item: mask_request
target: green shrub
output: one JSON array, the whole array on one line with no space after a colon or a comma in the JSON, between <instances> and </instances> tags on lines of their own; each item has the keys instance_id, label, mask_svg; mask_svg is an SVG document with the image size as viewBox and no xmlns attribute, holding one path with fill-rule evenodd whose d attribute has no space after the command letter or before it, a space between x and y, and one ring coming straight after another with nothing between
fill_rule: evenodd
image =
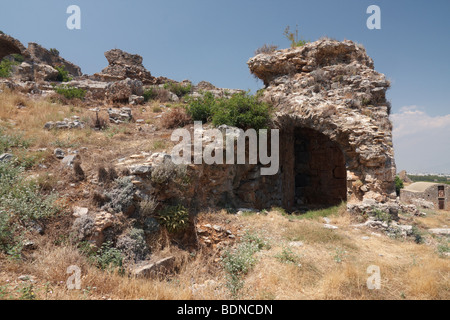
<instances>
[{"instance_id":1,"label":"green shrub","mask_svg":"<svg viewBox=\"0 0 450 320\"><path fill-rule=\"evenodd\" d=\"M275 258L279 260L280 262L285 263L291 264L295 264L298 262L299 258L292 250L291 248L283 248L282 252L276 255Z\"/></svg>"},{"instance_id":2,"label":"green shrub","mask_svg":"<svg viewBox=\"0 0 450 320\"><path fill-rule=\"evenodd\" d=\"M218 126L224 124L237 127L245 130L251 128L256 130L268 128L271 116L271 108L267 103L259 101L259 97L251 95L247 93L240 93L232 95L230 98L221 98L215 99L212 93L206 93L202 98L194 99L190 99L187 111L194 121L200 121L205 122L212 121L213 125Z\"/></svg>"},{"instance_id":3,"label":"green shrub","mask_svg":"<svg viewBox=\"0 0 450 320\"><path fill-rule=\"evenodd\" d=\"M60 54L59 50L58 50L54 48L50 48L49 51L52 55L57 56L61 55Z\"/></svg>"},{"instance_id":4,"label":"green shrub","mask_svg":"<svg viewBox=\"0 0 450 320\"><path fill-rule=\"evenodd\" d=\"M382 211L383 210L377 209L373 209L373 212L376 220L388 223L389 224L391 223L392 219L392 217L390 213Z\"/></svg>"},{"instance_id":5,"label":"green shrub","mask_svg":"<svg viewBox=\"0 0 450 320\"><path fill-rule=\"evenodd\" d=\"M14 61L9 61L11 60L4 58L0 63L0 77L3 78L7 78L11 76L11 72L12 68L13 65L17 65L18 63Z\"/></svg>"},{"instance_id":6,"label":"green shrub","mask_svg":"<svg viewBox=\"0 0 450 320\"><path fill-rule=\"evenodd\" d=\"M420 231L416 226L413 226L411 231L411 235L414 239L414 240L417 244L421 244L424 243L424 239L421 232Z\"/></svg>"},{"instance_id":7,"label":"green shrub","mask_svg":"<svg viewBox=\"0 0 450 320\"><path fill-rule=\"evenodd\" d=\"M15 62L20 63L24 62L25 59L24 58L21 54L12 54L10 55L14 58Z\"/></svg>"},{"instance_id":8,"label":"green shrub","mask_svg":"<svg viewBox=\"0 0 450 320\"><path fill-rule=\"evenodd\" d=\"M158 94L157 89L153 88L150 88L145 90L143 95L144 99L145 102L156 99L156 98Z\"/></svg>"},{"instance_id":9,"label":"green shrub","mask_svg":"<svg viewBox=\"0 0 450 320\"><path fill-rule=\"evenodd\" d=\"M400 194L400 190L404 188L404 184L402 180L401 180L399 176L396 176L395 179L395 183L396 193L398 197Z\"/></svg>"},{"instance_id":10,"label":"green shrub","mask_svg":"<svg viewBox=\"0 0 450 320\"><path fill-rule=\"evenodd\" d=\"M85 96L86 92L86 90L80 88L76 88L68 86L60 86L55 88L56 93L60 94L66 98L67 99L78 99L83 100Z\"/></svg>"},{"instance_id":11,"label":"green shrub","mask_svg":"<svg viewBox=\"0 0 450 320\"><path fill-rule=\"evenodd\" d=\"M233 297L237 298L239 294L239 291L243 288L244 284L244 277L251 269L255 265L257 260L254 256L255 253L259 251L258 245L254 243L250 242L242 242L233 250L226 250L222 258L222 262L224 270L226 274L226 285L230 292Z\"/></svg>"},{"instance_id":12,"label":"green shrub","mask_svg":"<svg viewBox=\"0 0 450 320\"><path fill-rule=\"evenodd\" d=\"M191 84L185 85L177 83L168 83L164 84L164 89L168 90L175 94L179 97L181 97L185 95L190 93L192 90L192 86Z\"/></svg>"},{"instance_id":13,"label":"green shrub","mask_svg":"<svg viewBox=\"0 0 450 320\"><path fill-rule=\"evenodd\" d=\"M260 102L256 96L249 95L248 93L238 93L240 94L235 94L229 99L224 98L217 100L216 104L213 110L212 122L216 127L224 124L241 128L245 130L251 128L256 130L268 128L270 118L270 106L266 103Z\"/></svg>"},{"instance_id":14,"label":"green shrub","mask_svg":"<svg viewBox=\"0 0 450 320\"><path fill-rule=\"evenodd\" d=\"M199 98L193 99L192 98L188 100L189 105L187 109L187 112L191 117L194 121L201 121L205 123L210 121L213 114L213 109L215 105L216 101L214 95L210 92L206 92L203 96Z\"/></svg>"},{"instance_id":15,"label":"green shrub","mask_svg":"<svg viewBox=\"0 0 450 320\"><path fill-rule=\"evenodd\" d=\"M69 72L66 70L64 65L63 65L59 67L57 66L54 68L58 71L57 80L57 81L62 82L68 82L72 80L73 79L69 76Z\"/></svg>"},{"instance_id":16,"label":"green shrub","mask_svg":"<svg viewBox=\"0 0 450 320\"><path fill-rule=\"evenodd\" d=\"M1 154L8 151L12 148L21 148L26 149L30 147L31 143L31 141L24 138L23 137L20 133L18 134L6 134L2 128L0 128L0 154Z\"/></svg>"},{"instance_id":17,"label":"green shrub","mask_svg":"<svg viewBox=\"0 0 450 320\"><path fill-rule=\"evenodd\" d=\"M166 207L158 213L158 218L160 223L167 228L168 231L172 233L180 231L184 229L188 226L189 218L189 214L187 209L180 204L179 205L169 206Z\"/></svg>"},{"instance_id":18,"label":"green shrub","mask_svg":"<svg viewBox=\"0 0 450 320\"><path fill-rule=\"evenodd\" d=\"M34 181L25 180L22 174L24 170L24 167L15 166L9 162L5 163L1 161L0 166L0 250L10 254L15 254L21 251L21 238L17 226L28 227L40 219L50 217L57 213L59 209L54 203L56 199L56 195L45 196L40 193L39 185Z\"/></svg>"},{"instance_id":19,"label":"green shrub","mask_svg":"<svg viewBox=\"0 0 450 320\"><path fill-rule=\"evenodd\" d=\"M123 263L123 256L120 250L114 248L112 242L108 241L103 243L100 249L91 258L95 263L97 267L103 270L110 271L118 270L120 274L124 272Z\"/></svg>"}]
</instances>

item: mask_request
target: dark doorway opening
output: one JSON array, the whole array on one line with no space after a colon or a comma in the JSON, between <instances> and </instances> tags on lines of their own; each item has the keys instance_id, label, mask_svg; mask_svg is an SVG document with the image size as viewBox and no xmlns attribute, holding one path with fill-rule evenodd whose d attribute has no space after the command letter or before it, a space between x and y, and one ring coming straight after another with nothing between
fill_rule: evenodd
<instances>
[{"instance_id":1,"label":"dark doorway opening","mask_svg":"<svg viewBox=\"0 0 450 320\"><path fill-rule=\"evenodd\" d=\"M345 156L337 143L333 141L323 134L311 129L303 128L297 128L294 133L294 141L295 163L294 167L295 187L295 197L294 206L295 210L322 208L338 205L347 199L347 189Z\"/></svg>"},{"instance_id":2,"label":"dark doorway opening","mask_svg":"<svg viewBox=\"0 0 450 320\"><path fill-rule=\"evenodd\" d=\"M445 210L445 201L443 199L439 199L439 210Z\"/></svg>"},{"instance_id":3,"label":"dark doorway opening","mask_svg":"<svg viewBox=\"0 0 450 320\"><path fill-rule=\"evenodd\" d=\"M438 194L439 210L445 210L445 195L444 186L438 186Z\"/></svg>"}]
</instances>

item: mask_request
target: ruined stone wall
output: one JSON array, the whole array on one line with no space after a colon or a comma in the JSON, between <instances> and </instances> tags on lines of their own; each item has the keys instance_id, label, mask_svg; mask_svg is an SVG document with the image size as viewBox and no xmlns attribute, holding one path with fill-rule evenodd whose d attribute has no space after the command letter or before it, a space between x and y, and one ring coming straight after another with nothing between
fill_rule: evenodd
<instances>
[{"instance_id":1,"label":"ruined stone wall","mask_svg":"<svg viewBox=\"0 0 450 320\"><path fill-rule=\"evenodd\" d=\"M440 199L442 201L444 206L444 210L450 210L450 185L445 185L437 184L427 188L427 189L422 192L416 192L408 190L402 189L400 193L400 199L403 203L410 204L417 204L417 201L424 200L430 202L434 204L434 208L438 209L443 205L439 203Z\"/></svg>"},{"instance_id":2,"label":"ruined stone wall","mask_svg":"<svg viewBox=\"0 0 450 320\"><path fill-rule=\"evenodd\" d=\"M282 130L281 165L283 203L285 207L292 207L295 202L295 182L292 173L295 167L295 151L293 146L295 139L295 130L300 127L314 130L324 135L337 144L345 158L347 186L347 201L357 202L367 199L374 199L378 202L384 202L395 198L394 178L396 173L392 140L392 126L389 119L390 105L385 96L390 84L384 75L375 71L372 60L363 47L351 41L337 41L325 39L298 48L281 50L268 54L259 54L248 61L251 72L265 83L264 98L275 106L274 126Z\"/></svg>"}]
</instances>

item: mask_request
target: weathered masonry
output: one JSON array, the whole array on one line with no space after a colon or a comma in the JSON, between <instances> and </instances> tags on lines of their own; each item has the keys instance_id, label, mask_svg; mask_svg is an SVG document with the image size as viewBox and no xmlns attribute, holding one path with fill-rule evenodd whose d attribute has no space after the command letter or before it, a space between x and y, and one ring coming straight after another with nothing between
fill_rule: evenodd
<instances>
[{"instance_id":1,"label":"weathered masonry","mask_svg":"<svg viewBox=\"0 0 450 320\"><path fill-rule=\"evenodd\" d=\"M384 75L375 71L372 60L363 47L350 41L339 42L334 40L324 39L298 48L281 50L266 54L259 54L248 61L251 72L265 82L264 98L273 104L276 110L274 123L276 128L280 129L280 193L282 206L289 209L305 205L334 205L343 200L350 202L357 202L367 199L373 199L379 202L386 202L395 198L394 180L395 168L392 138L392 126L389 119L390 105L385 96L389 84Z\"/></svg>"},{"instance_id":2,"label":"weathered masonry","mask_svg":"<svg viewBox=\"0 0 450 320\"><path fill-rule=\"evenodd\" d=\"M414 204L418 200L424 200L433 203L436 209L443 210L450 210L450 185L434 183L424 182L417 182L407 186L401 190L400 197L401 201L410 204Z\"/></svg>"}]
</instances>

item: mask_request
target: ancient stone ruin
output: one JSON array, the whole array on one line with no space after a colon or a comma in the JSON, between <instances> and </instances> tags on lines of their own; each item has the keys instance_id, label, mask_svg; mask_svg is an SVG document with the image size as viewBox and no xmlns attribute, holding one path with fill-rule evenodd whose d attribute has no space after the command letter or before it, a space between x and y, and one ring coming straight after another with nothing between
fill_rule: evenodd
<instances>
[{"instance_id":1,"label":"ancient stone ruin","mask_svg":"<svg viewBox=\"0 0 450 320\"><path fill-rule=\"evenodd\" d=\"M282 50L269 54L261 54L249 60L248 64L252 72L264 81L266 86L262 96L276 108L272 127L280 130L280 167L277 175L269 176L260 176L261 164L231 165L188 165L191 178L190 186L183 188L182 195L177 185L159 187L152 184L148 177L152 170L160 165L154 160L170 158L169 154L154 154L144 162L134 159L130 159L119 164L119 168L127 167L139 181L138 187L144 194L149 192L164 201L182 197L193 207L213 206L260 209L279 206L291 211L335 205L347 200L349 210L358 213L366 212L378 207L395 215L401 206L396 200L394 180L396 172L392 140L392 126L389 118L390 106L385 96L389 83L384 76L374 70L373 63L362 46L349 41L321 40L299 48ZM221 126L222 133L232 128Z\"/></svg>"},{"instance_id":2,"label":"ancient stone ruin","mask_svg":"<svg viewBox=\"0 0 450 320\"><path fill-rule=\"evenodd\" d=\"M115 81L128 79L137 79L141 81L145 84L154 84L156 79L151 74L142 64L143 60L141 56L136 54L130 54L118 49L115 49L105 52L105 56L109 64L105 69L94 75L104 81Z\"/></svg>"},{"instance_id":3,"label":"ancient stone ruin","mask_svg":"<svg viewBox=\"0 0 450 320\"><path fill-rule=\"evenodd\" d=\"M422 208L431 209L448 210L450 207L450 185L436 183L426 182L417 182L409 185L402 189L400 193L400 197L401 201L408 204L412 204Z\"/></svg>"},{"instance_id":4,"label":"ancient stone ruin","mask_svg":"<svg viewBox=\"0 0 450 320\"><path fill-rule=\"evenodd\" d=\"M283 206L289 209L299 204L335 204L343 200L354 202L372 199L382 203L395 198L394 178L396 173L392 140L392 126L389 119L390 107L385 95L390 84L384 75L375 71L372 59L367 54L363 47L351 41L341 42L325 39L297 48L277 51L271 54L260 54L248 61L251 72L265 82L264 98L272 103L277 110L273 125L281 130L281 151L280 184Z\"/></svg>"},{"instance_id":5,"label":"ancient stone ruin","mask_svg":"<svg viewBox=\"0 0 450 320\"><path fill-rule=\"evenodd\" d=\"M348 40L341 42L328 39L323 39L301 47L260 54L247 61L250 71L264 82L263 99L271 103L275 109L272 127L280 130L280 167L277 175L269 176L260 176L261 164L235 165L188 165L192 183L189 187L182 190L182 196L198 206L222 206L256 208L279 206L291 211L299 209L335 205L347 200L349 209L356 212L364 210L360 205L366 201L382 204L394 204L396 198L394 180L396 172L392 140L392 125L389 119L390 105L386 98L386 91L391 85L384 75L375 71L373 62L362 46ZM135 104L143 103L143 86L160 86L171 79L153 77L143 65L141 56L115 49L104 53L110 65L93 76L82 75L79 68L32 42L26 50L17 40L5 35L0 35L3 55L19 52L24 55L25 61L15 70L13 78L23 82L31 81L32 85L51 92L52 88L49 82L54 76L54 66L64 65L74 78L67 85L87 90L87 97L99 101ZM137 171L132 168L145 166L158 167L152 160L159 159L159 155L153 155L143 164L133 160L122 162L117 166L130 168L131 176L142 181L137 185L143 194L155 195L163 200L179 197L181 192L175 184L172 188L154 186L148 177L152 170ZM191 95L197 97L208 91L217 96L224 95L225 89L218 89L205 81L193 87ZM164 160L170 155L161 155Z\"/></svg>"}]
</instances>

